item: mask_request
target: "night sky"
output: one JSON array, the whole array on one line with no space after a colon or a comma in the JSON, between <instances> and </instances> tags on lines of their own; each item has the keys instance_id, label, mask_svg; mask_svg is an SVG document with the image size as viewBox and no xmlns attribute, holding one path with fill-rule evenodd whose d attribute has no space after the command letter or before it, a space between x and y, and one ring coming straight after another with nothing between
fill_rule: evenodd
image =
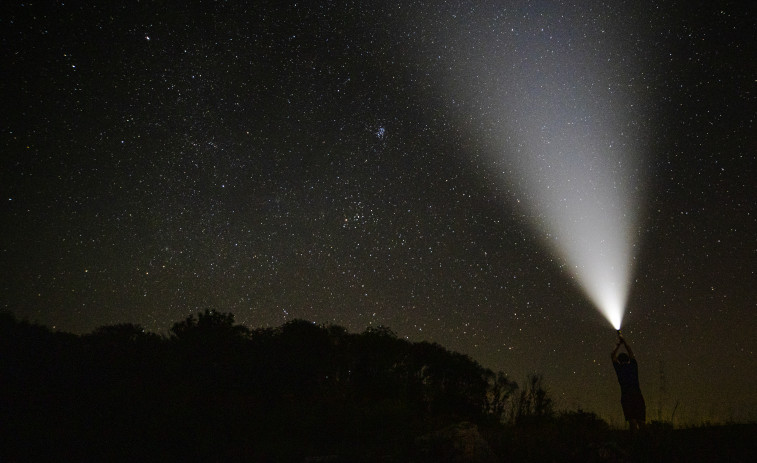
<instances>
[{"instance_id":1,"label":"night sky","mask_svg":"<svg viewBox=\"0 0 757 463\"><path fill-rule=\"evenodd\" d=\"M582 120L597 140L617 118L635 129L626 141L628 161L636 164L635 259L624 331L637 356L650 419L675 417L677 423L757 419L757 222L755 176L757 169L757 14L746 2L596 2L257 2L104 2L6 2L0 7L1 51L0 308L57 330L85 333L103 325L130 322L164 335L173 323L206 308L235 314L237 321L251 327L278 326L296 317L360 332L370 325L388 325L403 339L434 341L522 382L528 373L541 372L559 408L591 410L620 425L619 388L609 358L616 335L534 225L545 218L528 198L531 181L509 168L519 160L518 138L503 135L533 132L534 118L516 116L537 105L559 107L569 120L574 108L616 97L624 104L607 108L607 120ZM554 73L554 62L571 69L571 82ZM578 85L591 90L573 102L569 85Z\"/></svg>"}]
</instances>

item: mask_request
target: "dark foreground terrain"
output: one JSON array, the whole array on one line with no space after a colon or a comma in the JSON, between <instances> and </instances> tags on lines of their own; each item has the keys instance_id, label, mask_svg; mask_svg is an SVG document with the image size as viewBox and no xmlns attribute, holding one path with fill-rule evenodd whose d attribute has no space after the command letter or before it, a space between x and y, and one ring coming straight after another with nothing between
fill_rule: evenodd
<instances>
[{"instance_id":1,"label":"dark foreground terrain","mask_svg":"<svg viewBox=\"0 0 757 463\"><path fill-rule=\"evenodd\" d=\"M19 321L7 313L0 313L0 462L57 461L311 461L418 462L585 461L753 461L757 451L757 424L744 424L676 430L664 424L652 423L638 436L615 430L591 413L580 411L556 413L538 375L520 385L460 354L450 352L436 344L406 342L380 326L355 335L338 326L321 327L298 319L275 329L251 330L235 323L232 314L206 312L174 324L169 336L157 336L131 324L102 327L82 337Z\"/></svg>"},{"instance_id":2,"label":"dark foreground terrain","mask_svg":"<svg viewBox=\"0 0 757 463\"><path fill-rule=\"evenodd\" d=\"M603 429L585 422L572 425L558 419L548 421L532 428L516 426L499 431L504 438L497 446L498 461L521 461L628 462L753 462L757 451L757 424L740 424L716 425L685 429L674 429L668 425L653 423L637 436L632 436L626 431ZM576 417L581 415L567 414Z\"/></svg>"}]
</instances>

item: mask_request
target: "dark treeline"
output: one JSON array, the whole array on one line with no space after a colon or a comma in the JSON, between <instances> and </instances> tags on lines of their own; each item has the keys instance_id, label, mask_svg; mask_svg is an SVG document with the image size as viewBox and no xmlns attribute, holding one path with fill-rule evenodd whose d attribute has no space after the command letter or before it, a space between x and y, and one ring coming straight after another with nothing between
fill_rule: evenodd
<instances>
[{"instance_id":1,"label":"dark treeline","mask_svg":"<svg viewBox=\"0 0 757 463\"><path fill-rule=\"evenodd\" d=\"M61 452L75 459L123 457L130 460L163 458L172 460L201 457L248 460L300 460L310 455L408 455L418 437L449 424L497 422L553 413L538 376L519 394L518 386L502 373L494 373L466 356L427 342L413 343L399 338L387 327L372 327L356 335L337 325L323 326L296 319L277 328L251 329L235 323L232 314L207 311L174 324L168 336L155 335L132 323L101 327L86 335L78 336L19 321L7 313L2 314L0 338L4 387L1 404L8 419L3 425L9 454L23 461L40 451L40 456Z\"/></svg>"},{"instance_id":2,"label":"dark treeline","mask_svg":"<svg viewBox=\"0 0 757 463\"><path fill-rule=\"evenodd\" d=\"M388 327L369 328L361 334L350 333L338 325L321 326L302 320L293 320L277 328L251 329L235 323L232 314L207 311L174 324L168 336L155 335L134 324L108 325L82 337L17 320L9 313L0 313L0 428L2 461L487 461L551 460L602 461L601 454L622 459L625 450L600 443L613 440L613 431L594 414L579 412L556 414L539 375L530 376L520 387L501 372L495 373L467 357L427 342L414 343L398 338Z\"/></svg>"}]
</instances>

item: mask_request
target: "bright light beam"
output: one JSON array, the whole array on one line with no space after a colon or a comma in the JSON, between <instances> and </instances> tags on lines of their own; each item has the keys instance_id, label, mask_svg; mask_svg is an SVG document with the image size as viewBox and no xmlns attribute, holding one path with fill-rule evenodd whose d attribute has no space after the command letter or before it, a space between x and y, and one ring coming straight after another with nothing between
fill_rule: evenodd
<instances>
[{"instance_id":1,"label":"bright light beam","mask_svg":"<svg viewBox=\"0 0 757 463\"><path fill-rule=\"evenodd\" d=\"M540 172L538 177L531 177L525 184L525 194L532 210L540 211L531 218L546 242L561 259L592 302L616 329L620 329L629 292L633 260L635 211L634 196L627 193L633 177L624 172L622 166L612 173L607 166L591 166L599 155L592 146L584 144L584 152L561 150L550 158L551 167L531 169ZM555 144L570 147L569 139ZM531 158L530 162L540 165L540 161ZM528 169L521 173L529 179ZM536 146L533 150L549 148Z\"/></svg>"},{"instance_id":2,"label":"bright light beam","mask_svg":"<svg viewBox=\"0 0 757 463\"><path fill-rule=\"evenodd\" d=\"M526 1L505 22L511 27L498 29L491 12L471 21L471 27L454 43L470 43L469 49L463 51L458 74L452 74L450 90L469 101L470 116L489 153L489 163L516 192L518 201L526 205L532 222L545 242L560 258L591 301L616 330L622 325L632 278L638 214L645 178L643 169L647 137L645 107L647 89L641 67L635 58L640 48L640 37L623 12L603 13L592 21L586 18L588 11L553 8L545 1L537 15ZM612 20L612 28L602 24Z\"/></svg>"},{"instance_id":3,"label":"bright light beam","mask_svg":"<svg viewBox=\"0 0 757 463\"><path fill-rule=\"evenodd\" d=\"M537 131L521 130L521 146L517 160L505 155L501 162L511 166L515 165L524 200L532 213L530 217L545 242L561 259L592 302L616 329L620 328L629 292L632 270L638 195L635 187L638 173L625 167L636 163L626 159L635 155L624 146L615 147L602 136L594 136L567 115L548 111L549 117L543 117ZM595 130L599 133L612 133L607 127L598 126Z\"/></svg>"}]
</instances>

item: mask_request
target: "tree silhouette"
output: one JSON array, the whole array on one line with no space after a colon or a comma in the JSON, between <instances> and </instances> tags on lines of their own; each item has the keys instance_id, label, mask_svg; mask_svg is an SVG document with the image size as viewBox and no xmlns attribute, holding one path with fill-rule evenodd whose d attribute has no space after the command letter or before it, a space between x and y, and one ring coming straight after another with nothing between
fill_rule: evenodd
<instances>
[{"instance_id":1,"label":"tree silhouette","mask_svg":"<svg viewBox=\"0 0 757 463\"><path fill-rule=\"evenodd\" d=\"M525 388L521 390L517 400L513 405L514 409L513 418L516 423L526 421L538 419L551 418L554 414L553 403L546 390L543 384L543 379L542 375L536 374L530 374L527 379Z\"/></svg>"},{"instance_id":2,"label":"tree silhouette","mask_svg":"<svg viewBox=\"0 0 757 463\"><path fill-rule=\"evenodd\" d=\"M175 323L170 330L174 338L182 339L191 339L195 341L204 339L209 342L224 340L235 340L249 336L249 329L242 325L234 325L234 315L231 313L224 313L206 309L204 312L199 312L196 320L193 314L188 317L183 321Z\"/></svg>"},{"instance_id":3,"label":"tree silhouette","mask_svg":"<svg viewBox=\"0 0 757 463\"><path fill-rule=\"evenodd\" d=\"M342 454L360 457L367 453L405 455L418 436L463 421L483 425L499 424L508 403L519 403L521 416L551 413L551 402L539 380L528 382L519 402L515 400L517 385L501 373L495 374L468 357L428 342L413 343L400 338L388 327L376 326L354 335L338 325L322 326L303 320L292 320L279 327L252 330L235 323L233 314L206 310L175 323L165 337L146 332L140 325L126 323L101 327L84 336L56 333L0 313L0 370L4 388L0 404L7 417L0 430L16 445L9 461L23 460L30 448L83 461L123 459L302 461L308 455Z\"/></svg>"},{"instance_id":4,"label":"tree silhouette","mask_svg":"<svg viewBox=\"0 0 757 463\"><path fill-rule=\"evenodd\" d=\"M488 370L487 377L489 384L489 389L487 395L487 413L497 421L495 422L500 422L506 419L505 415L508 409L508 405L513 395L518 389L518 384L510 379L501 371L494 373Z\"/></svg>"}]
</instances>

